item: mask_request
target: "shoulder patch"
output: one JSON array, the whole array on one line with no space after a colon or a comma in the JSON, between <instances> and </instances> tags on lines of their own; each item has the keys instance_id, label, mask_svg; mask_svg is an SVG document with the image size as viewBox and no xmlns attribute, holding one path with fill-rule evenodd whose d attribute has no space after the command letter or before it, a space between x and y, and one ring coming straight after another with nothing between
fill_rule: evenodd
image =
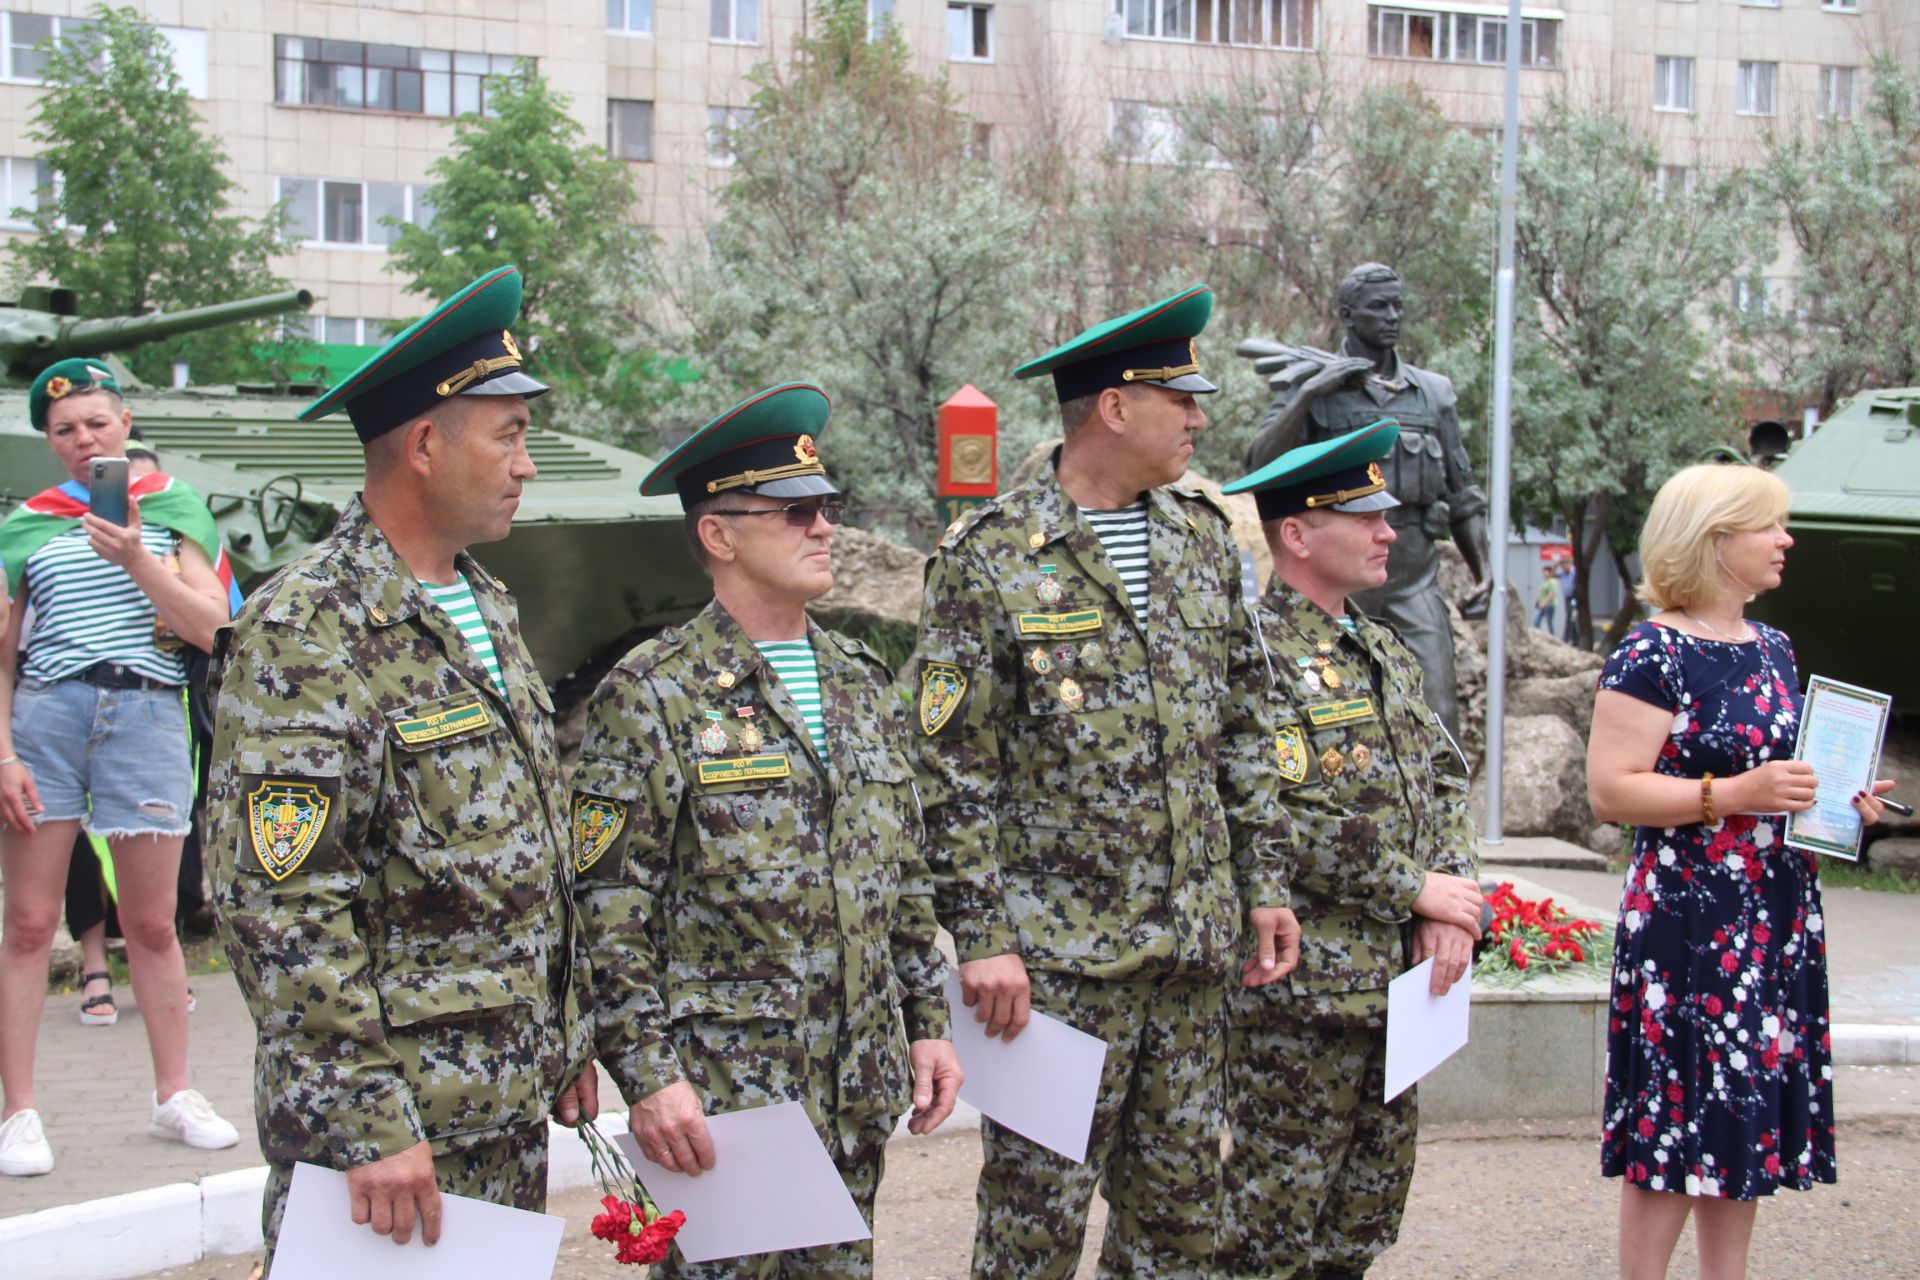
<instances>
[{"instance_id":1,"label":"shoulder patch","mask_svg":"<svg viewBox=\"0 0 1920 1280\"><path fill-rule=\"evenodd\" d=\"M987 516L999 512L1000 497L993 497L975 505L950 524L937 544L943 548L957 545Z\"/></svg>"},{"instance_id":2,"label":"shoulder patch","mask_svg":"<svg viewBox=\"0 0 1920 1280\"><path fill-rule=\"evenodd\" d=\"M1231 514L1214 494L1200 486L1184 486L1176 484L1168 486L1170 492L1179 497L1203 506L1229 525L1233 522Z\"/></svg>"},{"instance_id":3,"label":"shoulder patch","mask_svg":"<svg viewBox=\"0 0 1920 1280\"><path fill-rule=\"evenodd\" d=\"M863 641L834 630L828 630L826 634L844 654L871 667L889 682L895 673L877 651Z\"/></svg>"},{"instance_id":4,"label":"shoulder patch","mask_svg":"<svg viewBox=\"0 0 1920 1280\"><path fill-rule=\"evenodd\" d=\"M686 633L682 629L669 627L635 646L613 668L638 676L645 675L685 645Z\"/></svg>"},{"instance_id":5,"label":"shoulder patch","mask_svg":"<svg viewBox=\"0 0 1920 1280\"><path fill-rule=\"evenodd\" d=\"M922 664L918 705L918 719L923 734L933 736L946 726L962 703L968 687L968 677L956 666L945 662L927 661Z\"/></svg>"}]
</instances>

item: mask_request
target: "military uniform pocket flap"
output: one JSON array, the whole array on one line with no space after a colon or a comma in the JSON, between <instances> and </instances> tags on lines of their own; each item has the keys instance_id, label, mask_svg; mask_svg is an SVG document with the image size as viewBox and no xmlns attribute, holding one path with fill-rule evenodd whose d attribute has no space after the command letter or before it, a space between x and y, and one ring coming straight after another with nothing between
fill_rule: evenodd
<instances>
[{"instance_id":1,"label":"military uniform pocket flap","mask_svg":"<svg viewBox=\"0 0 1920 1280\"><path fill-rule=\"evenodd\" d=\"M519 962L453 969L399 970L381 974L377 983L387 1025L397 1028L486 1013L516 1005L537 1005L542 994L540 978L531 963Z\"/></svg>"},{"instance_id":2,"label":"military uniform pocket flap","mask_svg":"<svg viewBox=\"0 0 1920 1280\"><path fill-rule=\"evenodd\" d=\"M1218 628L1227 626L1230 616L1230 605L1226 596L1218 592L1192 592L1181 594L1177 600L1178 613L1186 626L1197 628Z\"/></svg>"},{"instance_id":3,"label":"military uniform pocket flap","mask_svg":"<svg viewBox=\"0 0 1920 1280\"><path fill-rule=\"evenodd\" d=\"M853 753L858 769L863 776L875 782L891 784L903 784L911 781L913 775L910 767L904 757L897 752L886 748L861 749Z\"/></svg>"},{"instance_id":4,"label":"military uniform pocket flap","mask_svg":"<svg viewBox=\"0 0 1920 1280\"><path fill-rule=\"evenodd\" d=\"M1361 912L1344 911L1324 912L1310 917L1303 911L1300 963L1290 978L1294 992L1303 995L1337 994L1382 989L1402 970L1402 927Z\"/></svg>"},{"instance_id":5,"label":"military uniform pocket flap","mask_svg":"<svg viewBox=\"0 0 1920 1280\"><path fill-rule=\"evenodd\" d=\"M415 751L463 743L496 732L501 724L486 699L477 692L468 691L426 701L387 713L387 731L390 739L400 750Z\"/></svg>"},{"instance_id":6,"label":"military uniform pocket flap","mask_svg":"<svg viewBox=\"0 0 1920 1280\"><path fill-rule=\"evenodd\" d=\"M921 632L915 654L916 658L924 663L944 664L966 668L975 668L987 666L991 659L985 640L977 633L968 630L928 627Z\"/></svg>"},{"instance_id":7,"label":"military uniform pocket flap","mask_svg":"<svg viewBox=\"0 0 1920 1280\"><path fill-rule=\"evenodd\" d=\"M326 730L284 726L270 733L244 733L235 740L230 757L230 766L236 774L272 777L339 778L344 770L344 735Z\"/></svg>"},{"instance_id":8,"label":"military uniform pocket flap","mask_svg":"<svg viewBox=\"0 0 1920 1280\"><path fill-rule=\"evenodd\" d=\"M999 828L1002 865L1023 870L1070 876L1097 877L1117 877L1124 873L1127 852L1124 839L1096 831L1034 826Z\"/></svg>"},{"instance_id":9,"label":"military uniform pocket flap","mask_svg":"<svg viewBox=\"0 0 1920 1280\"><path fill-rule=\"evenodd\" d=\"M670 1002L669 1019L675 1021L694 1018L722 1022L742 1022L765 1019L793 1022L799 1019L802 1005L800 983L796 980L784 979L768 981L718 981L675 986Z\"/></svg>"}]
</instances>

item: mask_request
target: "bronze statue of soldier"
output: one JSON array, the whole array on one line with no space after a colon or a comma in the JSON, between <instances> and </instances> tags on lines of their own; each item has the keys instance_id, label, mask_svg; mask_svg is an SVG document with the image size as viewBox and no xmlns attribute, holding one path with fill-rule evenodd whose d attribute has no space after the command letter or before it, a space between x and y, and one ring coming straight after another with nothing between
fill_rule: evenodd
<instances>
[{"instance_id":1,"label":"bronze statue of soldier","mask_svg":"<svg viewBox=\"0 0 1920 1280\"><path fill-rule=\"evenodd\" d=\"M1483 604L1490 592L1485 493L1475 482L1455 409L1456 395L1448 377L1407 364L1395 353L1404 311L1400 276L1385 264L1365 263L1351 270L1338 288L1338 316L1347 333L1338 353L1258 341L1242 342L1239 354L1255 358L1255 371L1268 374L1276 395L1245 454L1246 469L1253 472L1290 449L1352 432L1388 417L1400 423L1399 441L1384 467L1389 490L1403 504L1387 514L1397 536L1390 553L1388 579L1382 587L1353 595L1352 602L1371 617L1387 621L1418 657L1425 673L1424 698L1457 737L1459 718L1453 635L1437 580L1437 538L1450 531L1475 581L1467 605Z\"/></svg>"}]
</instances>

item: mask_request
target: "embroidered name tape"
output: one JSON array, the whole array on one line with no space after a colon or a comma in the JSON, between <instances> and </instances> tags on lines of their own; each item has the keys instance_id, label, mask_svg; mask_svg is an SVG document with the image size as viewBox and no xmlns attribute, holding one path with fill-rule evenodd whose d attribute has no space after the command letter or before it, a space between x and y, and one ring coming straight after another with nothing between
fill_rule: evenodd
<instances>
[{"instance_id":1,"label":"embroidered name tape","mask_svg":"<svg viewBox=\"0 0 1920 1280\"><path fill-rule=\"evenodd\" d=\"M1318 728L1371 719L1375 713L1371 698L1362 697L1314 706L1307 709L1307 715L1312 726Z\"/></svg>"},{"instance_id":2,"label":"embroidered name tape","mask_svg":"<svg viewBox=\"0 0 1920 1280\"><path fill-rule=\"evenodd\" d=\"M491 717L484 703L477 701L417 718L395 721L395 731L403 743L410 746L436 741L490 725Z\"/></svg>"},{"instance_id":3,"label":"embroidered name tape","mask_svg":"<svg viewBox=\"0 0 1920 1280\"><path fill-rule=\"evenodd\" d=\"M1101 609L1095 608L1065 613L1022 613L1017 615L1017 628L1020 635L1066 636L1101 631L1104 625Z\"/></svg>"},{"instance_id":4,"label":"embroidered name tape","mask_svg":"<svg viewBox=\"0 0 1920 1280\"><path fill-rule=\"evenodd\" d=\"M785 778L791 775L789 756L783 753L700 762L698 766L698 781L704 786L735 782Z\"/></svg>"}]
</instances>

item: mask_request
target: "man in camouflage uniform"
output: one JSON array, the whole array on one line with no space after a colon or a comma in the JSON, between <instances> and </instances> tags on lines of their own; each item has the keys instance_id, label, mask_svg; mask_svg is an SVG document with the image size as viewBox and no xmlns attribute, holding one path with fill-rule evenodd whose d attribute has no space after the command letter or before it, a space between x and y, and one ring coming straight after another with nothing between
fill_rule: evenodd
<instances>
[{"instance_id":1,"label":"man in camouflage uniform","mask_svg":"<svg viewBox=\"0 0 1920 1280\"><path fill-rule=\"evenodd\" d=\"M255 1092L260 1142L270 1166L263 1224L270 1258L296 1160L346 1170L354 1220L405 1242L417 1219L429 1244L439 1236L440 1190L535 1210L545 1206L548 1111L569 1122L595 1111L585 1023L578 1013L567 818L548 692L522 641L512 598L463 548L507 536L521 485L535 473L525 448L526 399L547 389L524 374L507 328L517 313L521 280L510 266L486 275L413 327L301 415L309 420L345 406L367 451L367 486L330 535L254 594L221 642L208 838L209 869L227 951L259 1029ZM471 637L429 592L456 590L464 579L470 593Z\"/></svg>"},{"instance_id":2,"label":"man in camouflage uniform","mask_svg":"<svg viewBox=\"0 0 1920 1280\"><path fill-rule=\"evenodd\" d=\"M1386 581L1357 593L1356 604L1389 625L1417 656L1426 674L1424 696L1453 734L1460 732L1454 647L1447 607L1438 586L1438 538L1449 531L1476 583L1470 599L1483 599L1490 590L1485 494L1475 482L1455 408L1457 397L1448 377L1404 362L1396 352L1404 310L1400 276L1386 265L1368 262L1353 269L1338 287L1338 314L1348 332L1337 356L1273 400L1244 458L1250 472L1299 445L1330 440L1390 417L1401 425L1398 447L1382 464L1389 490L1402 504L1387 516L1396 533Z\"/></svg>"},{"instance_id":3,"label":"man in camouflage uniform","mask_svg":"<svg viewBox=\"0 0 1920 1280\"><path fill-rule=\"evenodd\" d=\"M1220 1274L1246 1278L1357 1277L1395 1237L1413 1169L1417 1113L1412 1090L1384 1103L1386 985L1411 962L1437 958L1430 990L1440 995L1465 972L1481 922L1465 762L1421 693L1422 668L1389 629L1350 606L1349 596L1385 579L1394 530L1384 517L1394 505L1378 462L1395 448L1399 430L1387 422L1292 452L1225 489L1255 492L1276 576L1257 612L1275 671L1273 752L1297 839L1290 884L1302 931L1299 965L1285 982L1232 992L1229 1069L1233 1146L1227 1169L1226 1243Z\"/></svg>"},{"instance_id":4,"label":"man in camouflage uniform","mask_svg":"<svg viewBox=\"0 0 1920 1280\"><path fill-rule=\"evenodd\" d=\"M1077 1164L987 1120L973 1274L1015 1280L1071 1276L1078 1262L1090 1197L1099 1184L1110 1206L1099 1274L1177 1280L1211 1275L1218 1190L1225 979L1246 950L1240 912L1250 905L1257 938L1245 981L1270 982L1290 967L1293 930L1282 870L1289 829L1277 802L1270 736L1264 728L1267 677L1243 599L1239 558L1225 512L1197 490L1176 488L1205 417L1193 396L1216 389L1199 374L1192 343L1211 311L1205 285L1097 327L1016 372L1054 374L1066 438L1045 478L983 504L948 531L928 569L921 633L911 677L918 712L919 770L942 921L956 937L965 999L991 1034L1015 1035L1035 1007L1109 1043L1085 1164Z\"/></svg>"},{"instance_id":5,"label":"man in camouflage uniform","mask_svg":"<svg viewBox=\"0 0 1920 1280\"><path fill-rule=\"evenodd\" d=\"M960 1083L948 1022L920 819L889 669L866 645L813 624L804 605L832 587L830 541L843 507L813 445L829 406L818 387L790 383L762 392L701 429L643 481L642 493L680 493L695 554L713 579L715 599L686 626L667 630L629 653L602 682L590 705L572 803L579 895L593 961L594 1026L599 1055L631 1104L630 1129L648 1160L695 1176L715 1165L704 1116L781 1101L801 1101L869 1224L891 1129L911 1099L913 1132L931 1132L952 1109ZM871 1276L872 1240L689 1266L676 1254L657 1269L662 1276L782 1278Z\"/></svg>"}]
</instances>

